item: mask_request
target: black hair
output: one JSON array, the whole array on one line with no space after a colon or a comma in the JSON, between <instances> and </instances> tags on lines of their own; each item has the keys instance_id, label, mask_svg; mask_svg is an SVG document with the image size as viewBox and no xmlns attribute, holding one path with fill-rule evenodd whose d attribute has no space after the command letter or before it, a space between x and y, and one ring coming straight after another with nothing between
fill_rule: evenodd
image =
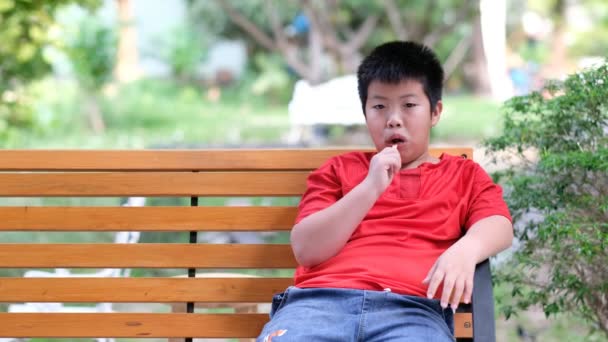
<instances>
[{"instance_id":1,"label":"black hair","mask_svg":"<svg viewBox=\"0 0 608 342\"><path fill-rule=\"evenodd\" d=\"M372 81L379 81L385 83L398 83L404 80L412 79L421 82L425 93L430 102L431 110L435 109L437 102L441 100L444 74L443 69L435 53L425 45L409 41L393 41L377 46L362 62L357 70L358 90L362 105L364 116L366 112L365 106L368 95L368 88Z\"/></svg>"}]
</instances>

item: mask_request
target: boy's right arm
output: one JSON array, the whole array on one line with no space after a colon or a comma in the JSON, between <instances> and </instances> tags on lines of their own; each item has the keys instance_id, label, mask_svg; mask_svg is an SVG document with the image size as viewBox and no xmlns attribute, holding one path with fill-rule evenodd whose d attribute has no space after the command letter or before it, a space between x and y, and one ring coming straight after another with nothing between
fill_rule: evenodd
<instances>
[{"instance_id":1,"label":"boy's right arm","mask_svg":"<svg viewBox=\"0 0 608 342\"><path fill-rule=\"evenodd\" d=\"M372 158L367 177L347 194L330 206L306 217L293 227L291 234L291 243L296 259L301 266L310 267L321 263L337 254L346 243L356 228L392 180L393 176L401 167L401 161L399 153L395 148L386 148Z\"/></svg>"}]
</instances>

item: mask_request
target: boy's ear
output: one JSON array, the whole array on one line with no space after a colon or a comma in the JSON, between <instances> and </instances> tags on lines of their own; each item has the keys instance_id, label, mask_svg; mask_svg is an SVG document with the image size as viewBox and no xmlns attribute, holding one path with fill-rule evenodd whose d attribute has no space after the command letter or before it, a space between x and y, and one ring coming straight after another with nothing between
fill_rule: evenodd
<instances>
[{"instance_id":1,"label":"boy's ear","mask_svg":"<svg viewBox=\"0 0 608 342\"><path fill-rule=\"evenodd\" d=\"M438 123L442 113L443 105L441 100L438 100L433 111L431 113L431 122L433 128L437 123Z\"/></svg>"}]
</instances>

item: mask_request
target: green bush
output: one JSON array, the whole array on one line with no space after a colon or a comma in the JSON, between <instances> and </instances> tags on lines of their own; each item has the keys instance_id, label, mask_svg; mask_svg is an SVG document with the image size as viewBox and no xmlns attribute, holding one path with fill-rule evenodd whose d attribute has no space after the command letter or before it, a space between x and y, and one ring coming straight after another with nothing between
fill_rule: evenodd
<instances>
[{"instance_id":1,"label":"green bush","mask_svg":"<svg viewBox=\"0 0 608 342\"><path fill-rule=\"evenodd\" d=\"M115 64L117 49L117 37L114 29L104 24L95 15L91 14L82 19L74 32L70 32L71 36L67 39L65 51L70 60L75 77L81 85L86 91L93 92L98 91L112 79L112 74Z\"/></svg>"},{"instance_id":2,"label":"green bush","mask_svg":"<svg viewBox=\"0 0 608 342\"><path fill-rule=\"evenodd\" d=\"M551 82L543 91L506 101L503 135L484 142L490 154L506 168L495 175L504 183L506 197L516 225L516 236L520 242L509 265L497 273L497 280L510 284L512 300L501 308L507 317L532 305L541 305L547 316L560 313L574 313L586 319L594 329L608 337L608 217L608 64L569 77L563 82Z\"/></svg>"},{"instance_id":3,"label":"green bush","mask_svg":"<svg viewBox=\"0 0 608 342\"><path fill-rule=\"evenodd\" d=\"M254 63L259 72L251 86L251 93L256 96L261 96L273 103L288 103L292 94L293 85L295 81L289 74L280 56L275 54L256 54L254 58Z\"/></svg>"},{"instance_id":4,"label":"green bush","mask_svg":"<svg viewBox=\"0 0 608 342\"><path fill-rule=\"evenodd\" d=\"M103 86L111 80L116 60L117 46L117 38L113 28L107 26L92 14L82 19L72 37L67 42L65 51L71 63L73 71L82 89L83 103L83 112L87 116L90 126L95 133L102 133L105 129L105 122L101 107L100 93Z\"/></svg>"},{"instance_id":5,"label":"green bush","mask_svg":"<svg viewBox=\"0 0 608 342\"><path fill-rule=\"evenodd\" d=\"M174 28L166 35L159 39L158 50L152 53L157 54L169 65L173 77L178 81L184 84L194 84L197 79L197 68L202 61L206 58L207 51L212 39L206 35L192 28L192 25L183 24Z\"/></svg>"},{"instance_id":6,"label":"green bush","mask_svg":"<svg viewBox=\"0 0 608 342\"><path fill-rule=\"evenodd\" d=\"M51 66L45 53L45 48L57 44L52 33L57 27L54 15L56 10L66 5L75 3L90 9L99 6L100 2L96 0L23 1L5 0L0 0L0 146L8 145L18 140L20 135L26 130L36 129L36 124L34 116L33 100L27 90L27 84L43 77L51 72Z\"/></svg>"}]
</instances>

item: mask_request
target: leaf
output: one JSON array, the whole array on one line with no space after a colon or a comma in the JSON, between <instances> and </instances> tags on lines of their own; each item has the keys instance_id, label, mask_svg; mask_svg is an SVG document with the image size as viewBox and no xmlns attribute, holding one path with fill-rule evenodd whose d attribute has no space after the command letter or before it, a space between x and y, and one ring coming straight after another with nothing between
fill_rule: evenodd
<instances>
[{"instance_id":1,"label":"leaf","mask_svg":"<svg viewBox=\"0 0 608 342\"><path fill-rule=\"evenodd\" d=\"M0 0L0 12L6 12L14 8L15 5L14 0Z\"/></svg>"}]
</instances>

